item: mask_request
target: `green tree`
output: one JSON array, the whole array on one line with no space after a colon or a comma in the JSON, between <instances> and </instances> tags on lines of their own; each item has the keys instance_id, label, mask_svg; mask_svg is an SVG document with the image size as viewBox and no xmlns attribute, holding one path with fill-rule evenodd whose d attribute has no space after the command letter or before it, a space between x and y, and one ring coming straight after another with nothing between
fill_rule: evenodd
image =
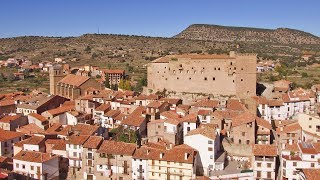
<instances>
[{"instance_id":1,"label":"green tree","mask_svg":"<svg viewBox=\"0 0 320 180\"><path fill-rule=\"evenodd\" d=\"M125 80L124 85L124 89L127 90L131 90L131 84L129 80Z\"/></svg>"},{"instance_id":2,"label":"green tree","mask_svg":"<svg viewBox=\"0 0 320 180\"><path fill-rule=\"evenodd\" d=\"M120 89L124 89L125 87L125 83L123 79L121 79L118 86Z\"/></svg>"}]
</instances>

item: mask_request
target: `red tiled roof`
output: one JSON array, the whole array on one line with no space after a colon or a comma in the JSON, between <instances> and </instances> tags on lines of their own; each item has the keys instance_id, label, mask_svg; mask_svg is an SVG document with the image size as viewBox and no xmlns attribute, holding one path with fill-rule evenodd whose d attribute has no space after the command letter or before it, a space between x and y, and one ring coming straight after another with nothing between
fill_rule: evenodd
<instances>
[{"instance_id":1,"label":"red tiled roof","mask_svg":"<svg viewBox=\"0 0 320 180\"><path fill-rule=\"evenodd\" d=\"M19 137L23 137L24 135L23 133L11 131L4 130L0 128L0 142L2 142L13 139Z\"/></svg>"},{"instance_id":2,"label":"red tiled roof","mask_svg":"<svg viewBox=\"0 0 320 180\"><path fill-rule=\"evenodd\" d=\"M316 149L314 148L313 144L306 142L301 142L303 143L298 143L298 145L302 153L307 154L316 154L318 153ZM308 145L309 146L305 146L304 148L304 144Z\"/></svg>"},{"instance_id":3,"label":"red tiled roof","mask_svg":"<svg viewBox=\"0 0 320 180\"><path fill-rule=\"evenodd\" d=\"M59 83L62 83L72 85L78 87L82 85L84 83L90 79L89 77L75 75L73 74L68 74L68 75L64 77L64 78L59 81Z\"/></svg>"},{"instance_id":4,"label":"red tiled roof","mask_svg":"<svg viewBox=\"0 0 320 180\"><path fill-rule=\"evenodd\" d=\"M20 132L27 135L38 134L44 134L45 132L46 131L40 128L40 127L33 123L23 126L21 126L15 130L18 132Z\"/></svg>"},{"instance_id":5,"label":"red tiled roof","mask_svg":"<svg viewBox=\"0 0 320 180\"><path fill-rule=\"evenodd\" d=\"M204 136L210 139L214 140L216 137L216 133L214 128L210 128L209 126L203 126L198 128L197 128L188 132L186 135L186 136L197 135L199 134Z\"/></svg>"},{"instance_id":6,"label":"red tiled roof","mask_svg":"<svg viewBox=\"0 0 320 180\"><path fill-rule=\"evenodd\" d=\"M180 121L180 122L184 122L197 123L198 119L198 118L197 114L190 114L186 115L186 116L181 118Z\"/></svg>"},{"instance_id":7,"label":"red tiled roof","mask_svg":"<svg viewBox=\"0 0 320 180\"><path fill-rule=\"evenodd\" d=\"M256 117L256 116L247 111L245 112L244 112L237 116L233 118L232 123L232 125L233 127L248 123L253 122L255 121Z\"/></svg>"},{"instance_id":8,"label":"red tiled roof","mask_svg":"<svg viewBox=\"0 0 320 180\"><path fill-rule=\"evenodd\" d=\"M31 113L27 115L30 116L31 116L37 119L42 122L47 121L47 119L43 116L36 113Z\"/></svg>"},{"instance_id":9,"label":"red tiled roof","mask_svg":"<svg viewBox=\"0 0 320 180\"><path fill-rule=\"evenodd\" d=\"M71 135L73 136L69 136L67 141L66 142L67 144L82 145L87 141L90 136L86 135L82 135L76 136L78 135Z\"/></svg>"},{"instance_id":10,"label":"red tiled roof","mask_svg":"<svg viewBox=\"0 0 320 180\"><path fill-rule=\"evenodd\" d=\"M63 105L57 108L49 110L47 112L54 116L57 115L64 113L68 111L73 110L75 109L75 105L74 104L72 105Z\"/></svg>"},{"instance_id":11,"label":"red tiled roof","mask_svg":"<svg viewBox=\"0 0 320 180\"><path fill-rule=\"evenodd\" d=\"M268 121L258 117L257 116L256 121L258 126L261 126L270 130L272 129L272 127L270 123Z\"/></svg>"},{"instance_id":12,"label":"red tiled roof","mask_svg":"<svg viewBox=\"0 0 320 180\"><path fill-rule=\"evenodd\" d=\"M96 108L95 111L105 111L109 109L110 109L111 105L109 104L102 104Z\"/></svg>"},{"instance_id":13,"label":"red tiled roof","mask_svg":"<svg viewBox=\"0 0 320 180\"><path fill-rule=\"evenodd\" d=\"M198 115L209 115L214 111L210 110L199 110L198 113Z\"/></svg>"},{"instance_id":14,"label":"red tiled roof","mask_svg":"<svg viewBox=\"0 0 320 180\"><path fill-rule=\"evenodd\" d=\"M99 145L102 143L103 139L103 137L99 136L90 136L89 138L83 145L84 148L98 149Z\"/></svg>"},{"instance_id":15,"label":"red tiled roof","mask_svg":"<svg viewBox=\"0 0 320 180\"><path fill-rule=\"evenodd\" d=\"M119 155L129 155L129 156L133 155L134 151L135 151L136 145L134 144L121 142L106 140L104 140L99 148L97 152L100 153L112 154Z\"/></svg>"},{"instance_id":16,"label":"red tiled roof","mask_svg":"<svg viewBox=\"0 0 320 180\"><path fill-rule=\"evenodd\" d=\"M320 169L302 169L302 171L304 174L307 180L319 180L320 174Z\"/></svg>"},{"instance_id":17,"label":"red tiled roof","mask_svg":"<svg viewBox=\"0 0 320 180\"><path fill-rule=\"evenodd\" d=\"M278 154L277 147L273 145L258 144L254 144L256 145L253 145L253 149L252 151L255 157L256 156L277 156Z\"/></svg>"},{"instance_id":18,"label":"red tiled roof","mask_svg":"<svg viewBox=\"0 0 320 180\"><path fill-rule=\"evenodd\" d=\"M15 120L19 119L19 118L23 116L20 115L8 115L4 116L4 117L0 119L0 122L7 123L8 123Z\"/></svg>"},{"instance_id":19,"label":"red tiled roof","mask_svg":"<svg viewBox=\"0 0 320 180\"><path fill-rule=\"evenodd\" d=\"M15 101L13 100L3 100L1 101L0 102L0 107L6 106L15 105Z\"/></svg>"},{"instance_id":20,"label":"red tiled roof","mask_svg":"<svg viewBox=\"0 0 320 180\"><path fill-rule=\"evenodd\" d=\"M29 162L33 162L42 163L58 157L59 156L54 155L50 153L45 153L33 151L23 151L23 150L21 151L12 158L14 159Z\"/></svg>"}]
</instances>

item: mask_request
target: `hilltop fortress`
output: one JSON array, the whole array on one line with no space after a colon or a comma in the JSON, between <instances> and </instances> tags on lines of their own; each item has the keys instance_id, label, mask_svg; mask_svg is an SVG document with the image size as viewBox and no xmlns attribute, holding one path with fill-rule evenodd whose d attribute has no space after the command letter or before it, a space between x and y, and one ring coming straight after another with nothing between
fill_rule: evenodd
<instances>
[{"instance_id":1,"label":"hilltop fortress","mask_svg":"<svg viewBox=\"0 0 320 180\"><path fill-rule=\"evenodd\" d=\"M207 55L193 54L173 55L169 55L157 59L148 64L148 82L147 91L152 92L163 91L165 88L168 92L179 93L185 93L193 94L191 93L205 94L217 96L236 96L240 98L245 98L257 95L256 94L256 63L257 57L253 54L237 54L233 51L228 55Z\"/></svg>"}]
</instances>

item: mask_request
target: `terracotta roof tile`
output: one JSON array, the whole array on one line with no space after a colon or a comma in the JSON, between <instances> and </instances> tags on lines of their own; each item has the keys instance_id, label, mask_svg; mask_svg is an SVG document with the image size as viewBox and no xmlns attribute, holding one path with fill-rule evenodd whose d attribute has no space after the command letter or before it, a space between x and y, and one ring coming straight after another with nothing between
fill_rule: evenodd
<instances>
[{"instance_id":1,"label":"terracotta roof tile","mask_svg":"<svg viewBox=\"0 0 320 180\"><path fill-rule=\"evenodd\" d=\"M21 117L23 116L20 115L8 115L4 116L4 117L0 119L0 122L7 123L12 122L10 121L14 121L20 118Z\"/></svg>"},{"instance_id":2,"label":"terracotta roof tile","mask_svg":"<svg viewBox=\"0 0 320 180\"><path fill-rule=\"evenodd\" d=\"M4 130L0 128L0 142L2 142L13 139L19 137L24 137L24 134L19 132L10 131Z\"/></svg>"},{"instance_id":3,"label":"terracotta roof tile","mask_svg":"<svg viewBox=\"0 0 320 180\"><path fill-rule=\"evenodd\" d=\"M57 115L62 114L68 111L73 110L75 109L75 105L74 104L72 105L63 105L57 108L49 110L47 112L54 116Z\"/></svg>"},{"instance_id":4,"label":"terracotta roof tile","mask_svg":"<svg viewBox=\"0 0 320 180\"><path fill-rule=\"evenodd\" d=\"M231 99L227 101L227 109L229 109L235 111L245 111L246 109L246 108L239 100L233 99Z\"/></svg>"},{"instance_id":5,"label":"terracotta roof tile","mask_svg":"<svg viewBox=\"0 0 320 180\"><path fill-rule=\"evenodd\" d=\"M99 136L90 136L89 138L83 145L84 148L98 149L99 145L102 143L103 139L103 137Z\"/></svg>"},{"instance_id":6,"label":"terracotta roof tile","mask_svg":"<svg viewBox=\"0 0 320 180\"><path fill-rule=\"evenodd\" d=\"M245 112L244 112L237 116L233 118L232 123L232 125L233 127L248 123L253 122L255 121L256 117L256 116L247 111Z\"/></svg>"},{"instance_id":7,"label":"terracotta roof tile","mask_svg":"<svg viewBox=\"0 0 320 180\"><path fill-rule=\"evenodd\" d=\"M253 149L252 151L255 157L256 156L277 156L278 154L277 147L273 145L258 144L254 144L256 145L253 145Z\"/></svg>"},{"instance_id":8,"label":"terracotta roof tile","mask_svg":"<svg viewBox=\"0 0 320 180\"><path fill-rule=\"evenodd\" d=\"M15 130L18 132L20 132L27 135L38 134L44 134L45 132L45 130L44 130L35 124L33 123L23 126L21 126Z\"/></svg>"},{"instance_id":9,"label":"terracotta roof tile","mask_svg":"<svg viewBox=\"0 0 320 180\"><path fill-rule=\"evenodd\" d=\"M67 144L82 145L87 141L90 136L86 135L82 135L76 136L78 135L71 135L73 136L69 136L67 141L66 142Z\"/></svg>"},{"instance_id":10,"label":"terracotta roof tile","mask_svg":"<svg viewBox=\"0 0 320 180\"><path fill-rule=\"evenodd\" d=\"M268 121L258 117L257 116L256 121L258 126L261 126L270 130L272 130L272 126L271 125Z\"/></svg>"},{"instance_id":11,"label":"terracotta roof tile","mask_svg":"<svg viewBox=\"0 0 320 180\"><path fill-rule=\"evenodd\" d=\"M180 121L180 122L184 122L197 123L198 122L198 118L197 114L190 114L186 115L186 116L181 118Z\"/></svg>"},{"instance_id":12,"label":"terracotta roof tile","mask_svg":"<svg viewBox=\"0 0 320 180\"><path fill-rule=\"evenodd\" d=\"M111 105L109 104L102 104L96 108L95 111L104 111L104 112L111 108Z\"/></svg>"},{"instance_id":13,"label":"terracotta roof tile","mask_svg":"<svg viewBox=\"0 0 320 180\"><path fill-rule=\"evenodd\" d=\"M45 153L33 151L23 151L23 150L21 151L12 158L14 159L29 162L33 162L42 163L58 157L59 156L48 153Z\"/></svg>"},{"instance_id":14,"label":"terracotta roof tile","mask_svg":"<svg viewBox=\"0 0 320 180\"><path fill-rule=\"evenodd\" d=\"M21 147L25 144L36 145L40 145L45 142L45 138L41 136L31 136L31 137L24 140L18 142L13 145Z\"/></svg>"},{"instance_id":15,"label":"terracotta roof tile","mask_svg":"<svg viewBox=\"0 0 320 180\"><path fill-rule=\"evenodd\" d=\"M320 175L320 169L302 169L302 171L304 174L307 180L318 180Z\"/></svg>"},{"instance_id":16,"label":"terracotta roof tile","mask_svg":"<svg viewBox=\"0 0 320 180\"><path fill-rule=\"evenodd\" d=\"M109 110L109 111L105 113L105 116L114 118L114 117L118 116L121 112L120 110Z\"/></svg>"},{"instance_id":17,"label":"terracotta roof tile","mask_svg":"<svg viewBox=\"0 0 320 180\"><path fill-rule=\"evenodd\" d=\"M215 129L211 128L208 126L202 126L204 127L200 127L196 129L190 131L185 135L188 136L197 135L199 134L204 136L213 140L216 138L216 134Z\"/></svg>"},{"instance_id":18,"label":"terracotta roof tile","mask_svg":"<svg viewBox=\"0 0 320 180\"><path fill-rule=\"evenodd\" d=\"M298 147L299 147L302 153L307 154L316 154L318 153L316 149L314 147L312 143L304 142L300 142L302 143L298 143Z\"/></svg>"},{"instance_id":19,"label":"terracotta roof tile","mask_svg":"<svg viewBox=\"0 0 320 180\"><path fill-rule=\"evenodd\" d=\"M15 105L15 101L13 100L3 100L1 101L0 102L0 107L6 106Z\"/></svg>"},{"instance_id":20,"label":"terracotta roof tile","mask_svg":"<svg viewBox=\"0 0 320 180\"><path fill-rule=\"evenodd\" d=\"M43 116L36 113L31 113L27 115L30 116L31 116L37 119L42 122L44 122L48 120Z\"/></svg>"},{"instance_id":21,"label":"terracotta roof tile","mask_svg":"<svg viewBox=\"0 0 320 180\"><path fill-rule=\"evenodd\" d=\"M119 155L129 155L129 156L133 155L134 151L135 151L136 145L134 144L121 142L106 140L104 140L99 148L97 152L100 153L112 154Z\"/></svg>"},{"instance_id":22,"label":"terracotta roof tile","mask_svg":"<svg viewBox=\"0 0 320 180\"><path fill-rule=\"evenodd\" d=\"M62 83L72 85L78 87L80 86L88 80L91 78L88 77L75 75L73 74L68 74L68 75L64 77L64 78L59 81L59 83Z\"/></svg>"},{"instance_id":23,"label":"terracotta roof tile","mask_svg":"<svg viewBox=\"0 0 320 180\"><path fill-rule=\"evenodd\" d=\"M176 119L180 118L180 115L173 111L165 111L161 113L160 114L160 115L165 117L166 118L171 118Z\"/></svg>"}]
</instances>

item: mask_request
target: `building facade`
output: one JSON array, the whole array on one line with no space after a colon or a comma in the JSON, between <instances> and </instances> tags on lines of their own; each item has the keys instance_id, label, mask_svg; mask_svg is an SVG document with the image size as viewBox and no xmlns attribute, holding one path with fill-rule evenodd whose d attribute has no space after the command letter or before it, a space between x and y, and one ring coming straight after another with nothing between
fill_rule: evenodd
<instances>
[{"instance_id":1,"label":"building facade","mask_svg":"<svg viewBox=\"0 0 320 180\"><path fill-rule=\"evenodd\" d=\"M253 96L256 94L256 55L250 55L230 53L230 55L197 55L193 54L189 55L186 54L182 55L171 55L160 58L153 61L148 65L148 92L152 91L155 92L165 90L180 93L201 93L217 95L226 95L231 96L236 95L242 98Z\"/></svg>"}]
</instances>

